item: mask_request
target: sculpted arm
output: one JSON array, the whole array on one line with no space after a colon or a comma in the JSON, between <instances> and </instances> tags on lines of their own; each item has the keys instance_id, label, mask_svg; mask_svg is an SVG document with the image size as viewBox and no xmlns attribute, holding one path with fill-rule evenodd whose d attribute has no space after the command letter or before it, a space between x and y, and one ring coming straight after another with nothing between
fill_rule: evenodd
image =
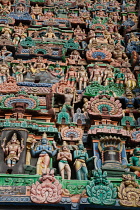
<instances>
[{"instance_id":1,"label":"sculpted arm","mask_svg":"<svg viewBox=\"0 0 140 210\"><path fill-rule=\"evenodd\" d=\"M20 146L18 146L17 151L18 155L17 153L17 160L19 160L20 156L21 150Z\"/></svg>"},{"instance_id":2,"label":"sculpted arm","mask_svg":"<svg viewBox=\"0 0 140 210\"><path fill-rule=\"evenodd\" d=\"M57 149L51 152L52 157L53 155L54 157L57 153Z\"/></svg>"},{"instance_id":3,"label":"sculpted arm","mask_svg":"<svg viewBox=\"0 0 140 210\"><path fill-rule=\"evenodd\" d=\"M68 161L72 161L72 154L70 152L66 157Z\"/></svg>"},{"instance_id":4,"label":"sculpted arm","mask_svg":"<svg viewBox=\"0 0 140 210\"><path fill-rule=\"evenodd\" d=\"M13 73L17 72L16 71L15 64L12 68Z\"/></svg>"},{"instance_id":5,"label":"sculpted arm","mask_svg":"<svg viewBox=\"0 0 140 210\"><path fill-rule=\"evenodd\" d=\"M61 160L62 156L60 155L60 151L57 155L57 159L58 161Z\"/></svg>"},{"instance_id":6,"label":"sculpted arm","mask_svg":"<svg viewBox=\"0 0 140 210\"><path fill-rule=\"evenodd\" d=\"M31 148L31 152L32 156L34 156L38 155L42 152L42 148L41 150L39 145L36 149L35 151L32 146Z\"/></svg>"},{"instance_id":7,"label":"sculpted arm","mask_svg":"<svg viewBox=\"0 0 140 210\"><path fill-rule=\"evenodd\" d=\"M81 157L78 153L78 151L76 149L74 152L74 159L77 159Z\"/></svg>"}]
</instances>

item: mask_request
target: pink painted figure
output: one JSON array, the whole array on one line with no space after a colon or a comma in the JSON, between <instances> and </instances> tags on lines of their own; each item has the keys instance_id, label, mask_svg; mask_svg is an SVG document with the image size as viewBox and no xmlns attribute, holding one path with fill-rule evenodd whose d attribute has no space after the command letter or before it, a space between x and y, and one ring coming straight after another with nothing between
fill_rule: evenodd
<instances>
[{"instance_id":1,"label":"pink painted figure","mask_svg":"<svg viewBox=\"0 0 140 210\"><path fill-rule=\"evenodd\" d=\"M46 174L44 175L39 179L41 183L37 182L31 186L31 192L30 190L31 196L31 198L32 202L37 203L46 203L44 204L51 203L59 203L61 200L62 189L62 185L60 184L58 180L57 181L54 175L54 170L47 169Z\"/></svg>"},{"instance_id":2,"label":"pink painted figure","mask_svg":"<svg viewBox=\"0 0 140 210\"><path fill-rule=\"evenodd\" d=\"M11 139L6 145L5 147L5 143L6 139L4 139L4 141L2 145L1 146L3 150L4 151L6 164L10 167L13 167L19 159L20 157L20 155L24 148L23 141L21 145L20 144L19 139L18 141L16 133L14 133Z\"/></svg>"},{"instance_id":3,"label":"pink painted figure","mask_svg":"<svg viewBox=\"0 0 140 210\"><path fill-rule=\"evenodd\" d=\"M95 63L94 68L91 73L90 77L90 81L97 81L100 85L102 82L103 72L102 71L98 65L96 64Z\"/></svg>"},{"instance_id":4,"label":"pink painted figure","mask_svg":"<svg viewBox=\"0 0 140 210\"><path fill-rule=\"evenodd\" d=\"M69 151L67 144L66 146L66 142L63 142L63 144L58 154L57 155L57 160L59 161L58 166L59 164L59 169L62 179L64 179L64 174L66 171L67 175L67 179L70 180L71 178L71 171L68 161L72 161L72 154L70 153L70 149Z\"/></svg>"},{"instance_id":5,"label":"pink painted figure","mask_svg":"<svg viewBox=\"0 0 140 210\"><path fill-rule=\"evenodd\" d=\"M68 81L68 85L73 86L74 86L76 81L77 73L72 65L68 70L66 74L65 80Z\"/></svg>"}]
</instances>

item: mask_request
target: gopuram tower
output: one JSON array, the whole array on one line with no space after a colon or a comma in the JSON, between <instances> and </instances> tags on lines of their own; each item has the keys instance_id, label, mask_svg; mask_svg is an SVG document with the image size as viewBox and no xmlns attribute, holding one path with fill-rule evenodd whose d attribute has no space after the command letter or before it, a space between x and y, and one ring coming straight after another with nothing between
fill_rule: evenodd
<instances>
[{"instance_id":1,"label":"gopuram tower","mask_svg":"<svg viewBox=\"0 0 140 210\"><path fill-rule=\"evenodd\" d=\"M0 0L0 210L13 209L30 210L35 208L39 210L80 210L103 209L136 210L140 208L140 0L134 0L13 0Z\"/></svg>"}]
</instances>

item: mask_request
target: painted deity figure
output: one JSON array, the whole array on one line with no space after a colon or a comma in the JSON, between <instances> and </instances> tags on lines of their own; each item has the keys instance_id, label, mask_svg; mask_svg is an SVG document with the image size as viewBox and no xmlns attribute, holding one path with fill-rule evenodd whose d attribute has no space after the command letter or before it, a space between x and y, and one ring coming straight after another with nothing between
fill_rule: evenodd
<instances>
[{"instance_id":1,"label":"painted deity figure","mask_svg":"<svg viewBox=\"0 0 140 210\"><path fill-rule=\"evenodd\" d=\"M3 47L0 52L0 60L8 59L7 58L7 57L11 57L12 56L12 52L8 51L6 47L7 46L3 46Z\"/></svg>"},{"instance_id":2,"label":"painted deity figure","mask_svg":"<svg viewBox=\"0 0 140 210\"><path fill-rule=\"evenodd\" d=\"M123 46L119 44L116 44L116 45L113 52L112 52L114 59L115 59L119 62L123 62L123 58L125 61L128 59L126 54L127 53L123 52Z\"/></svg>"},{"instance_id":3,"label":"painted deity figure","mask_svg":"<svg viewBox=\"0 0 140 210\"><path fill-rule=\"evenodd\" d=\"M126 87L130 89L134 89L136 86L136 80L134 75L129 68L127 68L124 73L125 73L125 81Z\"/></svg>"},{"instance_id":4,"label":"painted deity figure","mask_svg":"<svg viewBox=\"0 0 140 210\"><path fill-rule=\"evenodd\" d=\"M126 102L126 108L134 108L134 104L135 100L134 96L132 92L128 87L126 90L125 104Z\"/></svg>"},{"instance_id":5,"label":"painted deity figure","mask_svg":"<svg viewBox=\"0 0 140 210\"><path fill-rule=\"evenodd\" d=\"M41 140L41 144L39 145L35 148L34 149L35 143L34 141L31 147L31 155L34 157L38 157L37 166L37 174L41 175L46 173L48 166L49 168L50 162L50 157L52 157L56 155L57 151L58 150L53 150L52 146L49 144L46 133L44 133Z\"/></svg>"},{"instance_id":6,"label":"painted deity figure","mask_svg":"<svg viewBox=\"0 0 140 210\"><path fill-rule=\"evenodd\" d=\"M102 82L103 72L102 71L98 65L96 64L95 63L94 68L91 73L90 77L90 81L97 81L100 85Z\"/></svg>"},{"instance_id":7,"label":"painted deity figure","mask_svg":"<svg viewBox=\"0 0 140 210\"><path fill-rule=\"evenodd\" d=\"M104 79L103 79L104 81L104 85L107 86L110 82L114 82L114 77L115 79L114 73L113 73L111 68L109 67L111 66L107 66L107 68L104 72Z\"/></svg>"},{"instance_id":8,"label":"painted deity figure","mask_svg":"<svg viewBox=\"0 0 140 210\"><path fill-rule=\"evenodd\" d=\"M116 84L117 84L121 86L123 86L125 79L125 75L119 70L121 69L116 69L115 71L115 75L114 75L116 80Z\"/></svg>"},{"instance_id":9,"label":"painted deity figure","mask_svg":"<svg viewBox=\"0 0 140 210\"><path fill-rule=\"evenodd\" d=\"M8 24L3 28L2 29L2 34L8 38L11 38L11 35L12 33Z\"/></svg>"},{"instance_id":10,"label":"painted deity figure","mask_svg":"<svg viewBox=\"0 0 140 210\"><path fill-rule=\"evenodd\" d=\"M18 33L14 33L13 36L13 43L14 45L18 45L19 41L20 41L20 37Z\"/></svg>"},{"instance_id":11,"label":"painted deity figure","mask_svg":"<svg viewBox=\"0 0 140 210\"><path fill-rule=\"evenodd\" d=\"M63 180L64 178L65 171L67 174L67 179L70 180L71 178L71 170L68 162L71 161L72 161L72 156L69 149L68 148L66 144L66 142L64 142L58 154L57 155L57 159L59 162L58 164L60 173Z\"/></svg>"},{"instance_id":12,"label":"painted deity figure","mask_svg":"<svg viewBox=\"0 0 140 210\"><path fill-rule=\"evenodd\" d=\"M65 88L65 89L64 93L59 94L62 95L64 95L65 101L64 106L65 104L66 109L70 110L71 112L72 117L74 113L74 112L72 104L72 102L75 103L76 102L75 99L75 91L73 91L73 89L69 87Z\"/></svg>"},{"instance_id":13,"label":"painted deity figure","mask_svg":"<svg viewBox=\"0 0 140 210\"><path fill-rule=\"evenodd\" d=\"M88 162L92 159L88 157L88 153L86 152L84 147L81 141L78 145L78 149L74 151L74 157L75 161L74 164L76 171L76 176L78 180L88 180L88 172L86 164Z\"/></svg>"},{"instance_id":14,"label":"painted deity figure","mask_svg":"<svg viewBox=\"0 0 140 210\"><path fill-rule=\"evenodd\" d=\"M6 81L7 77L11 76L10 75L9 71L9 67L7 63L4 61L0 64L0 84Z\"/></svg>"},{"instance_id":15,"label":"painted deity figure","mask_svg":"<svg viewBox=\"0 0 140 210\"><path fill-rule=\"evenodd\" d=\"M59 63L58 62L57 60L54 68L55 69L50 70L50 73L54 76L59 78L59 79L64 77L64 74L62 68L61 68ZM49 69L49 68L48 67L48 69Z\"/></svg>"},{"instance_id":16,"label":"painted deity figure","mask_svg":"<svg viewBox=\"0 0 140 210\"><path fill-rule=\"evenodd\" d=\"M73 86L74 86L76 81L77 73L72 65L68 70L66 74L65 80L68 81L68 85Z\"/></svg>"},{"instance_id":17,"label":"painted deity figure","mask_svg":"<svg viewBox=\"0 0 140 210\"><path fill-rule=\"evenodd\" d=\"M85 88L87 84L88 80L88 76L86 71L84 67L85 66L81 66L78 72L78 78L79 90L82 90L82 85L83 87L84 88Z\"/></svg>"},{"instance_id":18,"label":"painted deity figure","mask_svg":"<svg viewBox=\"0 0 140 210\"><path fill-rule=\"evenodd\" d=\"M4 141L2 145L1 146L3 150L4 151L6 164L9 166L7 167L12 167L16 164L20 157L21 152L23 151L24 147L23 143L21 141L21 146L19 140L18 141L16 133L14 133L11 139L6 145L5 147L5 143L6 139L4 139Z\"/></svg>"},{"instance_id":19,"label":"painted deity figure","mask_svg":"<svg viewBox=\"0 0 140 210\"><path fill-rule=\"evenodd\" d=\"M41 15L42 17L42 7L39 7L37 3L36 5L31 7L31 17L34 19L39 19L40 17Z\"/></svg>"},{"instance_id":20,"label":"painted deity figure","mask_svg":"<svg viewBox=\"0 0 140 210\"><path fill-rule=\"evenodd\" d=\"M23 75L26 74L27 71L25 66L24 65L22 60L19 60L19 63L16 67L15 64L12 68L14 75L15 73L16 81L19 82L23 82L24 80Z\"/></svg>"},{"instance_id":21,"label":"painted deity figure","mask_svg":"<svg viewBox=\"0 0 140 210\"><path fill-rule=\"evenodd\" d=\"M22 13L25 12L25 6L21 3L22 4L18 4L17 8L16 8L18 13Z\"/></svg>"},{"instance_id":22,"label":"painted deity figure","mask_svg":"<svg viewBox=\"0 0 140 210\"><path fill-rule=\"evenodd\" d=\"M130 159L130 164L129 162L128 167L130 167L131 170L136 171L134 172L139 178L140 176L140 148L138 147L136 147L133 152L133 155Z\"/></svg>"},{"instance_id":23,"label":"painted deity figure","mask_svg":"<svg viewBox=\"0 0 140 210\"><path fill-rule=\"evenodd\" d=\"M71 52L71 54L69 58L67 58L68 64L73 64L71 65L78 64L79 61L82 60L82 59L79 52L77 50L73 50L75 51Z\"/></svg>"},{"instance_id":24,"label":"painted deity figure","mask_svg":"<svg viewBox=\"0 0 140 210\"><path fill-rule=\"evenodd\" d=\"M21 22L20 23L19 25L14 27L14 29L15 33L20 34L18 35L24 34L25 30L26 30L24 26L23 26Z\"/></svg>"},{"instance_id":25,"label":"painted deity figure","mask_svg":"<svg viewBox=\"0 0 140 210\"><path fill-rule=\"evenodd\" d=\"M47 32L46 33L43 38L43 41L46 41L46 39L56 39L57 38L54 32L53 31L52 27L49 27Z\"/></svg>"},{"instance_id":26,"label":"painted deity figure","mask_svg":"<svg viewBox=\"0 0 140 210\"><path fill-rule=\"evenodd\" d=\"M44 62L43 61L43 57L39 56L33 66L32 68L31 66L31 69L32 73L36 73L34 72L39 73L41 71L45 71L47 68Z\"/></svg>"},{"instance_id":27,"label":"painted deity figure","mask_svg":"<svg viewBox=\"0 0 140 210\"><path fill-rule=\"evenodd\" d=\"M136 37L134 33L131 33L130 36L130 40L129 38L128 43L133 42L131 41L138 42L139 42L139 38L137 36Z\"/></svg>"}]
</instances>

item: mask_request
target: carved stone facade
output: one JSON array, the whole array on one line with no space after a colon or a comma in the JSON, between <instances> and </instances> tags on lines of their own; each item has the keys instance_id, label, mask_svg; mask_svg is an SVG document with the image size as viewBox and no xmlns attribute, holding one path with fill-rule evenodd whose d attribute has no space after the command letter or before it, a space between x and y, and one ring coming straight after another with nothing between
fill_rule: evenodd
<instances>
[{"instance_id":1,"label":"carved stone facade","mask_svg":"<svg viewBox=\"0 0 140 210\"><path fill-rule=\"evenodd\" d=\"M10 204L29 208L46 209L95 209L110 205L110 209L140 207L139 191L140 187L140 68L140 0L130 0L76 0L52 0L0 0L0 208L10 208Z\"/></svg>"}]
</instances>

